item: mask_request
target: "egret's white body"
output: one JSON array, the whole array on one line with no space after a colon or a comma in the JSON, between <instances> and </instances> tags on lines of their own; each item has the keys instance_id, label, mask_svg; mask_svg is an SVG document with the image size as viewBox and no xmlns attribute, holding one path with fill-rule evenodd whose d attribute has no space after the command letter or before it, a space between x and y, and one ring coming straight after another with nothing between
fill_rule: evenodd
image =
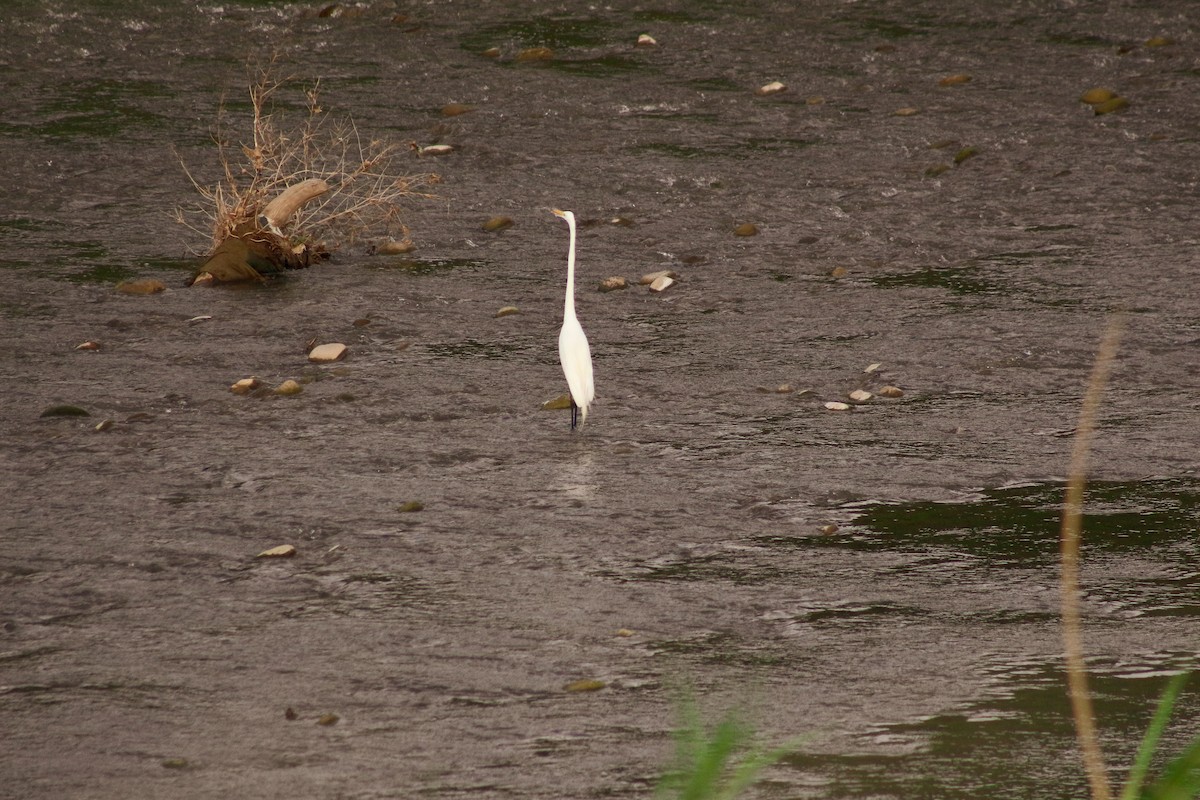
<instances>
[{"instance_id":1,"label":"egret's white body","mask_svg":"<svg viewBox=\"0 0 1200 800\"><path fill-rule=\"evenodd\" d=\"M554 209L553 213L566 221L569 228L569 248L563 322L559 337L559 350L560 360L568 385L572 402L572 429L576 428L576 408L580 416L579 423L585 423L589 405L594 401L594 382L590 349L587 338L576 316L574 292L576 226L573 212Z\"/></svg>"}]
</instances>

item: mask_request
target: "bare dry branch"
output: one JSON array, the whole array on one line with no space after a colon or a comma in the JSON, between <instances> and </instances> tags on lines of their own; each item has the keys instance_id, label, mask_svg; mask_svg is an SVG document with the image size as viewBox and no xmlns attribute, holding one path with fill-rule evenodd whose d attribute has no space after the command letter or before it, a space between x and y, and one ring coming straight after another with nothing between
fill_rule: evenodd
<instances>
[{"instance_id":1,"label":"bare dry branch","mask_svg":"<svg viewBox=\"0 0 1200 800\"><path fill-rule=\"evenodd\" d=\"M235 135L224 100L220 105L213 135L221 170L221 179L211 184L202 183L186 163L183 170L200 197L193 207L177 209L173 218L193 231L210 236L209 252L263 214L293 242L314 244L330 251L368 234L391 235L408 232L401 222L403 201L430 196L424 189L437 181L437 175L405 173L409 161L404 147L387 141L364 138L351 118L332 119L320 105L319 81L303 91L303 119L289 122L277 99L295 83L289 78L276 78L277 61L273 58L255 76L248 90L252 109L247 132ZM304 199L283 213L283 196L295 201L304 194ZM329 191L305 195L322 181Z\"/></svg>"}]
</instances>

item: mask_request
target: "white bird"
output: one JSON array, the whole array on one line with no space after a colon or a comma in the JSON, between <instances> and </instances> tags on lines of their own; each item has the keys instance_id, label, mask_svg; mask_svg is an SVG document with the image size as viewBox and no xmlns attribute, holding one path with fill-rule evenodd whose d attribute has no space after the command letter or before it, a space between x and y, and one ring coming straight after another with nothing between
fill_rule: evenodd
<instances>
[{"instance_id":1,"label":"white bird","mask_svg":"<svg viewBox=\"0 0 1200 800\"><path fill-rule=\"evenodd\" d=\"M574 292L576 228L574 213L555 209L553 213L567 222L570 234L563 322L559 337L559 350L560 360L568 385L572 402L572 431L579 424L585 424L589 405L594 401L594 386L592 362L588 340L576 316Z\"/></svg>"}]
</instances>

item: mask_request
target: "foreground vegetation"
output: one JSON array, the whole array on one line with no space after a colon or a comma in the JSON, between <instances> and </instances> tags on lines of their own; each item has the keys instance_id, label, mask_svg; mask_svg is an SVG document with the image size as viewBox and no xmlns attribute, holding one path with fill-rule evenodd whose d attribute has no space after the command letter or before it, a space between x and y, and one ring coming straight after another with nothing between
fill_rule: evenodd
<instances>
[{"instance_id":1,"label":"foreground vegetation","mask_svg":"<svg viewBox=\"0 0 1200 800\"><path fill-rule=\"evenodd\" d=\"M1064 648L1074 725L1090 788L1091 800L1112 800L1109 772L1100 748L1084 660L1079 596L1079 564L1083 522L1083 502L1088 460L1102 394L1109 379L1122 329L1122 320L1116 317L1106 330L1089 380L1075 435L1061 526L1061 589ZM658 797L676 800L735 800L756 782L764 770L797 750L799 739L767 750L757 743L752 729L732 713L711 729L706 728L691 696L680 701L681 727L677 730L674 763L658 784ZM1170 679L1140 745L1120 795L1120 800L1191 800L1200 796L1200 734L1175 755L1150 783L1146 782L1162 737L1189 677L1185 672Z\"/></svg>"}]
</instances>

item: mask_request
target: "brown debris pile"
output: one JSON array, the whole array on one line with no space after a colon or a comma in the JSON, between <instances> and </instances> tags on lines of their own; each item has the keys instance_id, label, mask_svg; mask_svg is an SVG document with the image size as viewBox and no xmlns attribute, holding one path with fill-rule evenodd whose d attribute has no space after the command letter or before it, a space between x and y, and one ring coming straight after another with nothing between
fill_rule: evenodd
<instances>
[{"instance_id":1,"label":"brown debris pile","mask_svg":"<svg viewBox=\"0 0 1200 800\"><path fill-rule=\"evenodd\" d=\"M409 156L406 145L363 138L351 119L332 120L319 105L317 85L305 91L306 111L303 121L285 126L271 110L273 96L288 84L274 79L267 67L249 89L253 112L246 142L229 139L223 104L214 138L223 175L213 184L202 184L185 165L185 170L201 198L195 206L176 210L175 219L192 230L212 237L204 261L189 285L256 280L291 269L301 269L328 257L331 251L369 233L407 239L408 231L401 220L401 201L430 196L421 190L439 180L435 174L405 174L400 170Z\"/></svg>"}]
</instances>

